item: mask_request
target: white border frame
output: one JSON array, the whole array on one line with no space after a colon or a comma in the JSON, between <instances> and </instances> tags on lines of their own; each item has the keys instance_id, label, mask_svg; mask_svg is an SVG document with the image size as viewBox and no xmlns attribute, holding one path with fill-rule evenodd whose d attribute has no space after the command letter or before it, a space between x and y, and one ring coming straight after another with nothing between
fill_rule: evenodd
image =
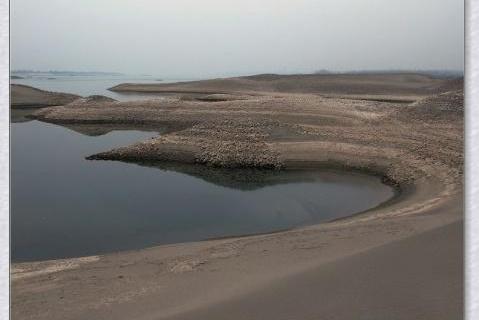
<instances>
[{"instance_id":1,"label":"white border frame","mask_svg":"<svg viewBox=\"0 0 479 320\"><path fill-rule=\"evenodd\" d=\"M465 318L470 320L479 319L479 234L474 234L473 230L479 230L479 217L473 214L479 210L479 203L473 201L475 197L477 199L479 192L479 183L478 179L479 171L479 145L472 143L479 138L479 127L478 123L479 115L478 102L479 86L478 82L479 78L479 47L478 43L479 35L479 1L471 0L466 0L465 15L465 38L466 42L465 61L465 96L466 100L465 125L465 216L465 246L464 250L465 256Z\"/></svg>"},{"instance_id":2,"label":"white border frame","mask_svg":"<svg viewBox=\"0 0 479 320\"><path fill-rule=\"evenodd\" d=\"M466 61L466 75L465 79L466 89L465 135L466 159L465 170L466 174L465 179L466 190L465 195L465 313L465 319L479 319L479 235L474 235L473 230L479 230L479 218L472 213L479 211L479 203L474 203L473 199L479 195L479 144L474 146L473 141L479 139L479 125L473 121L479 119L478 99L479 89L479 47L478 43L479 35L479 1L471 0L466 0L466 18L465 23L466 51L465 55ZM9 181L9 121L10 117L9 104L9 0L0 0L0 319L8 319L10 302L9 273L10 254L9 249Z\"/></svg>"},{"instance_id":3,"label":"white border frame","mask_svg":"<svg viewBox=\"0 0 479 320\"><path fill-rule=\"evenodd\" d=\"M9 122L10 118L9 97L9 0L0 0L0 319L9 319L10 294L9 285L10 248L9 227L9 190L10 192L9 175Z\"/></svg>"}]
</instances>

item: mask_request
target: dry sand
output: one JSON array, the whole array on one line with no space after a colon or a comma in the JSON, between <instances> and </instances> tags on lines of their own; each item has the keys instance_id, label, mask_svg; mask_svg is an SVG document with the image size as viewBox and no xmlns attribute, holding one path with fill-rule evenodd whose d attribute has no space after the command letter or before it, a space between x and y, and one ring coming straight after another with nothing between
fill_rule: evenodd
<instances>
[{"instance_id":1,"label":"dry sand","mask_svg":"<svg viewBox=\"0 0 479 320\"><path fill-rule=\"evenodd\" d=\"M55 106L67 104L81 97L80 96L72 94L54 92L50 92L42 90L32 87L24 85L16 84L11 84L10 88L11 90L11 108L36 108L50 106Z\"/></svg>"},{"instance_id":2,"label":"dry sand","mask_svg":"<svg viewBox=\"0 0 479 320\"><path fill-rule=\"evenodd\" d=\"M192 162L224 167L253 167L295 169L306 167L337 167L371 172L400 187L402 191L398 197L379 207L362 214L333 222L273 234L162 246L89 258L13 264L12 270L12 314L14 319L451 319L462 319L462 242L463 94L460 81L439 80L420 75L395 75L338 76L279 76L269 75L179 84L120 85L121 90L180 92L188 94L163 100L134 102L91 101L79 100L68 105L43 109L34 114L39 119L78 128L96 126L108 130L123 126L161 130L165 132L158 138L94 155L90 159Z\"/></svg>"}]
</instances>

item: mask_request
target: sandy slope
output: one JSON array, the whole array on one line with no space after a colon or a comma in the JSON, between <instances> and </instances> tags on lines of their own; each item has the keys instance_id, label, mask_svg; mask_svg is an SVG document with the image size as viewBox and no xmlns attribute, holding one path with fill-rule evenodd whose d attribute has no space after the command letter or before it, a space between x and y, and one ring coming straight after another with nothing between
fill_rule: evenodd
<instances>
[{"instance_id":1,"label":"sandy slope","mask_svg":"<svg viewBox=\"0 0 479 320\"><path fill-rule=\"evenodd\" d=\"M384 205L360 215L329 223L274 234L163 246L90 258L14 264L12 271L13 317L19 319L305 319L437 319L461 318L462 236L463 94L456 81L437 80L421 76L382 75L380 80L368 77L354 79L355 86L361 86L360 99L337 95L346 90L333 78L329 89L318 95L316 78L308 82L308 76L293 76L288 80L263 75L247 79L249 88L234 85L232 92L218 92L218 87L226 88L238 79L216 80L203 83L168 85L190 92L193 85L204 95L176 97L161 101L115 102L78 101L67 106L49 108L36 112L36 118L78 128L96 126L110 130L116 126L162 129L163 134L158 138L94 155L92 159L169 161L203 163L211 166L234 167L238 166L295 169L303 167L330 167L353 168L379 174L402 189L401 195ZM264 88L266 81L280 82L285 92L274 92ZM299 84L310 83L311 93L290 93ZM401 103L378 102L377 96L385 93ZM414 95L415 103L403 103ZM282 90L275 84L275 91Z\"/></svg>"},{"instance_id":2,"label":"sandy slope","mask_svg":"<svg viewBox=\"0 0 479 320\"><path fill-rule=\"evenodd\" d=\"M406 319L407 315L414 319L462 319L463 280L462 273L462 224L456 222L412 237L375 248L281 279L251 293L237 296L222 303L178 314L168 319L225 319L225 314L230 319L297 319L298 315L303 319L372 319Z\"/></svg>"},{"instance_id":3,"label":"sandy slope","mask_svg":"<svg viewBox=\"0 0 479 320\"><path fill-rule=\"evenodd\" d=\"M232 78L185 82L174 84L169 83L139 84L121 84L109 90L120 92L179 92L202 93L266 92L311 93L318 94L358 96L362 95L403 96L403 100L407 101L417 96L422 96L437 93L444 90L445 86L460 89L462 84L458 82L432 78L425 75L402 73L395 74L365 74L321 75L317 74L305 75L283 75L267 74Z\"/></svg>"},{"instance_id":4,"label":"sandy slope","mask_svg":"<svg viewBox=\"0 0 479 320\"><path fill-rule=\"evenodd\" d=\"M15 108L30 107L28 108L37 107L54 106L67 104L81 97L73 94L60 93L56 92L50 92L42 90L32 87L24 85L16 84L11 84L10 88L11 90L11 104L12 108Z\"/></svg>"}]
</instances>

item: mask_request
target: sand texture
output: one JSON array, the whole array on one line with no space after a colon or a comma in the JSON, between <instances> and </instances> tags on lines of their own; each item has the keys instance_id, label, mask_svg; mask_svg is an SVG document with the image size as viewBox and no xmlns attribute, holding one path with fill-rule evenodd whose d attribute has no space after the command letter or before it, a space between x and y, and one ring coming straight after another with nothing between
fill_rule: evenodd
<instances>
[{"instance_id":1,"label":"sand texture","mask_svg":"<svg viewBox=\"0 0 479 320\"><path fill-rule=\"evenodd\" d=\"M197 163L221 168L252 167L274 170L291 170L305 168L334 168L359 170L379 175L402 190L397 197L381 206L352 217L318 225L271 234L160 246L142 250L109 254L84 260L71 259L13 264L12 270L12 314L14 319L406 319L458 319L462 318L463 124L463 100L462 81L438 79L413 74L328 76L308 75L282 76L268 75L173 84L126 84L115 87L115 91L164 92L169 94L167 99L132 102L121 102L96 99L42 109L32 115L37 119L93 132L124 127L160 131L161 135L149 140L92 155L88 159L168 163Z\"/></svg>"}]
</instances>

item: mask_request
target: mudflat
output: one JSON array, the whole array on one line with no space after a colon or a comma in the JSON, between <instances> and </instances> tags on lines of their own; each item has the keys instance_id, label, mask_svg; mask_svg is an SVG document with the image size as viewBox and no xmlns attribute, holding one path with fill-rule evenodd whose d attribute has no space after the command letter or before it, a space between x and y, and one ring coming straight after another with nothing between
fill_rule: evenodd
<instances>
[{"instance_id":1,"label":"mudflat","mask_svg":"<svg viewBox=\"0 0 479 320\"><path fill-rule=\"evenodd\" d=\"M14 264L12 268L12 315L19 319L81 319L86 318L119 319L315 319L319 318L336 319L445 319L462 317L462 257L463 99L462 80L439 79L413 74L375 75L300 75L288 76L268 75L173 84L126 84L118 86L113 90L166 92L170 94L167 99L132 102L81 99L62 106L45 108L34 113L33 118L72 127L84 126L111 129L124 126L162 131L158 138L91 155L92 160L148 161L194 163L220 167L256 167L274 170L333 167L348 170L359 170L379 175L401 191L397 197L381 206L349 218L318 225L271 234L154 247L148 249L91 257Z\"/></svg>"}]
</instances>

